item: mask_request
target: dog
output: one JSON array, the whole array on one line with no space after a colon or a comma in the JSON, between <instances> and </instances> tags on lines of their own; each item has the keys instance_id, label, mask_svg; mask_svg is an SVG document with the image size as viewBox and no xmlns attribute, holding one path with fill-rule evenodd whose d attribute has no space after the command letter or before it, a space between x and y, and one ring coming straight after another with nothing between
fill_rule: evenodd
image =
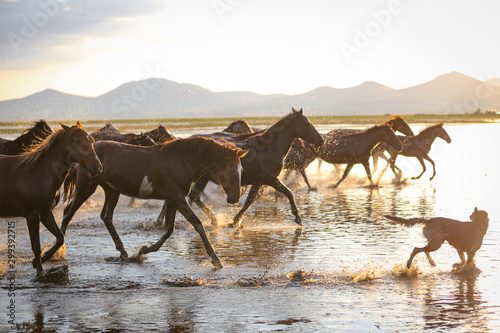
<instances>
[{"instance_id":1,"label":"dog","mask_svg":"<svg viewBox=\"0 0 500 333\"><path fill-rule=\"evenodd\" d=\"M489 225L489 220L487 212L480 210L476 207L470 216L471 222L463 222L449 218L437 217L428 219L416 218L406 219L389 215L384 215L385 218L408 227L414 226L416 224L424 224L423 233L429 243L425 247L415 247L407 263L409 269L416 254L423 252L425 253L431 266L436 266L435 261L431 258L430 253L439 249L445 240L457 250L461 262L453 265L454 268L459 268L467 264L472 265L475 254L480 248ZM465 261L464 253L467 253L467 261Z\"/></svg>"}]
</instances>

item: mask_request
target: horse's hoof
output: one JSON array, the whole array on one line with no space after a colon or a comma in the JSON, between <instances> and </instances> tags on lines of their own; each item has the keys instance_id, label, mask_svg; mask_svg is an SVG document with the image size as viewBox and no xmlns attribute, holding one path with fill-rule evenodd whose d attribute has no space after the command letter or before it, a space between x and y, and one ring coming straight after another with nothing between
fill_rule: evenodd
<instances>
[{"instance_id":1,"label":"horse's hoof","mask_svg":"<svg viewBox=\"0 0 500 333\"><path fill-rule=\"evenodd\" d=\"M406 267L407 265L407 267L409 270L411 266L411 262L409 261L408 261Z\"/></svg>"},{"instance_id":2,"label":"horse's hoof","mask_svg":"<svg viewBox=\"0 0 500 333\"><path fill-rule=\"evenodd\" d=\"M218 259L214 259L213 258L212 263L215 267L221 269L219 268L223 268L223 266L220 260L221 259L216 258Z\"/></svg>"},{"instance_id":3,"label":"horse's hoof","mask_svg":"<svg viewBox=\"0 0 500 333\"><path fill-rule=\"evenodd\" d=\"M311 187L310 186L309 191L317 191L317 187Z\"/></svg>"},{"instance_id":4,"label":"horse's hoof","mask_svg":"<svg viewBox=\"0 0 500 333\"><path fill-rule=\"evenodd\" d=\"M303 225L302 222L300 215L299 217L298 215L295 219L295 223L301 226Z\"/></svg>"},{"instance_id":5,"label":"horse's hoof","mask_svg":"<svg viewBox=\"0 0 500 333\"><path fill-rule=\"evenodd\" d=\"M121 260L124 261L128 261L129 257L128 258L128 254L124 253L126 254L121 254L120 257Z\"/></svg>"},{"instance_id":6,"label":"horse's hoof","mask_svg":"<svg viewBox=\"0 0 500 333\"><path fill-rule=\"evenodd\" d=\"M138 252L138 256L139 256L146 253L146 251L150 248L146 246L142 246L139 250Z\"/></svg>"}]
</instances>

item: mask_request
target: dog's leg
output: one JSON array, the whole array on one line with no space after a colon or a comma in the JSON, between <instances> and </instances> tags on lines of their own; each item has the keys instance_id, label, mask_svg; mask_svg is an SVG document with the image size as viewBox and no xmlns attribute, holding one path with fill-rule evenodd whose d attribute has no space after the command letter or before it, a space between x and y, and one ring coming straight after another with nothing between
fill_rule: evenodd
<instances>
[{"instance_id":1,"label":"dog's leg","mask_svg":"<svg viewBox=\"0 0 500 333\"><path fill-rule=\"evenodd\" d=\"M407 262L407 268L410 268L415 255L421 252L425 252L431 266L436 266L435 262L431 258L429 253L438 250L444 242L444 240L440 240L434 239L429 241L429 242L426 246L421 248L415 247L408 261Z\"/></svg>"},{"instance_id":2,"label":"dog's leg","mask_svg":"<svg viewBox=\"0 0 500 333\"><path fill-rule=\"evenodd\" d=\"M460 258L460 263L457 263L453 264L453 268L459 268L463 266L466 263L465 256L464 252L458 249L457 248L457 252Z\"/></svg>"}]
</instances>

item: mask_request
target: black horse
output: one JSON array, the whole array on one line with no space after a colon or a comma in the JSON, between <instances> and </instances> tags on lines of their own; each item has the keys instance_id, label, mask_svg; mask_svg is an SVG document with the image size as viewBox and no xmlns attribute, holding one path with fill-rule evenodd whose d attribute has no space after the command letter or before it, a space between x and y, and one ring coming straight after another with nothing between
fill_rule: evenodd
<instances>
[{"instance_id":1,"label":"black horse","mask_svg":"<svg viewBox=\"0 0 500 333\"><path fill-rule=\"evenodd\" d=\"M52 129L44 120L40 120L31 128L24 131L22 135L15 139L14 140L0 139L0 154L5 155L18 155L23 153L28 150L35 145L39 143L45 139L54 132Z\"/></svg>"},{"instance_id":2,"label":"black horse","mask_svg":"<svg viewBox=\"0 0 500 333\"><path fill-rule=\"evenodd\" d=\"M260 132L229 137L224 135L215 134L205 135L216 139L223 138L233 143L241 149L248 150L248 154L241 158L243 171L241 181L241 185L252 185L243 207L234 218L233 226L239 226L244 213L257 198L262 185L268 185L285 195L288 199L297 224L302 225L301 218L298 211L291 191L278 178L283 166L283 160L295 138L301 138L318 146L324 141L314 127L304 115L302 109L298 111L292 109L292 113L287 115L270 127ZM208 173L197 181L190 191L189 198L195 203L216 223L215 215L200 199L201 194L209 181L214 181L214 175Z\"/></svg>"}]
</instances>

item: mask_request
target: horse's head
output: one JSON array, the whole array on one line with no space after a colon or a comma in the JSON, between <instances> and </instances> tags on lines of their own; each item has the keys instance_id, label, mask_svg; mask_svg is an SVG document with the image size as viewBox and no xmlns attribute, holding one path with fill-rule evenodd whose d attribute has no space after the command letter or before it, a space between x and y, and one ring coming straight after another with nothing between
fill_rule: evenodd
<instances>
[{"instance_id":1,"label":"horse's head","mask_svg":"<svg viewBox=\"0 0 500 333\"><path fill-rule=\"evenodd\" d=\"M254 131L249 124L245 120L239 119L240 120L233 121L227 128L222 131L226 132L238 134L249 134L254 132Z\"/></svg>"},{"instance_id":2,"label":"horse's head","mask_svg":"<svg viewBox=\"0 0 500 333\"><path fill-rule=\"evenodd\" d=\"M131 144L142 146L152 146L156 145L155 141L148 135L141 132L141 133L142 134L138 135L128 142Z\"/></svg>"},{"instance_id":3,"label":"horse's head","mask_svg":"<svg viewBox=\"0 0 500 333\"><path fill-rule=\"evenodd\" d=\"M71 127L61 124L62 129L68 136L66 143L66 147L68 154L69 162L78 163L89 172L91 176L97 176L102 170L102 165L94 150L93 145L95 141L84 129L78 121L75 125Z\"/></svg>"},{"instance_id":4,"label":"horse's head","mask_svg":"<svg viewBox=\"0 0 500 333\"><path fill-rule=\"evenodd\" d=\"M398 151L398 152L402 150L402 143L389 125L382 125L378 127L381 128L382 134L383 132L382 136L381 141L384 141Z\"/></svg>"},{"instance_id":5,"label":"horse's head","mask_svg":"<svg viewBox=\"0 0 500 333\"><path fill-rule=\"evenodd\" d=\"M441 124L436 125L436 137L438 137L442 139L448 143L448 144L451 143L452 140L451 139L446 131L443 126L443 123L439 123Z\"/></svg>"},{"instance_id":6,"label":"horse's head","mask_svg":"<svg viewBox=\"0 0 500 333\"><path fill-rule=\"evenodd\" d=\"M394 115L391 120L387 121L386 124L387 124L392 128L394 132L398 131L402 133L407 136L414 136L414 134L408 123L404 120L404 118L398 115Z\"/></svg>"},{"instance_id":7,"label":"horse's head","mask_svg":"<svg viewBox=\"0 0 500 333\"><path fill-rule=\"evenodd\" d=\"M175 138L175 136L171 134L171 132L162 125L160 124L157 129L158 131L158 139L159 143L162 143L176 139Z\"/></svg>"},{"instance_id":8,"label":"horse's head","mask_svg":"<svg viewBox=\"0 0 500 333\"><path fill-rule=\"evenodd\" d=\"M242 168L240 159L247 154L247 151L236 147L235 145L224 140L223 141L218 142L224 146L225 150L219 161L215 164L215 168L214 170L216 179L223 189L227 196L227 202L231 204L238 203L240 199L241 191L241 184Z\"/></svg>"},{"instance_id":9,"label":"horse's head","mask_svg":"<svg viewBox=\"0 0 500 333\"><path fill-rule=\"evenodd\" d=\"M321 136L310 122L303 114L302 108L298 111L292 108L292 115L291 113L292 120L295 125L295 132L296 136L316 146L321 146L323 143L323 139Z\"/></svg>"},{"instance_id":10,"label":"horse's head","mask_svg":"<svg viewBox=\"0 0 500 333\"><path fill-rule=\"evenodd\" d=\"M41 121L37 121L31 131L35 137L40 139L44 139L54 132L52 128L43 120L39 120Z\"/></svg>"}]
</instances>

